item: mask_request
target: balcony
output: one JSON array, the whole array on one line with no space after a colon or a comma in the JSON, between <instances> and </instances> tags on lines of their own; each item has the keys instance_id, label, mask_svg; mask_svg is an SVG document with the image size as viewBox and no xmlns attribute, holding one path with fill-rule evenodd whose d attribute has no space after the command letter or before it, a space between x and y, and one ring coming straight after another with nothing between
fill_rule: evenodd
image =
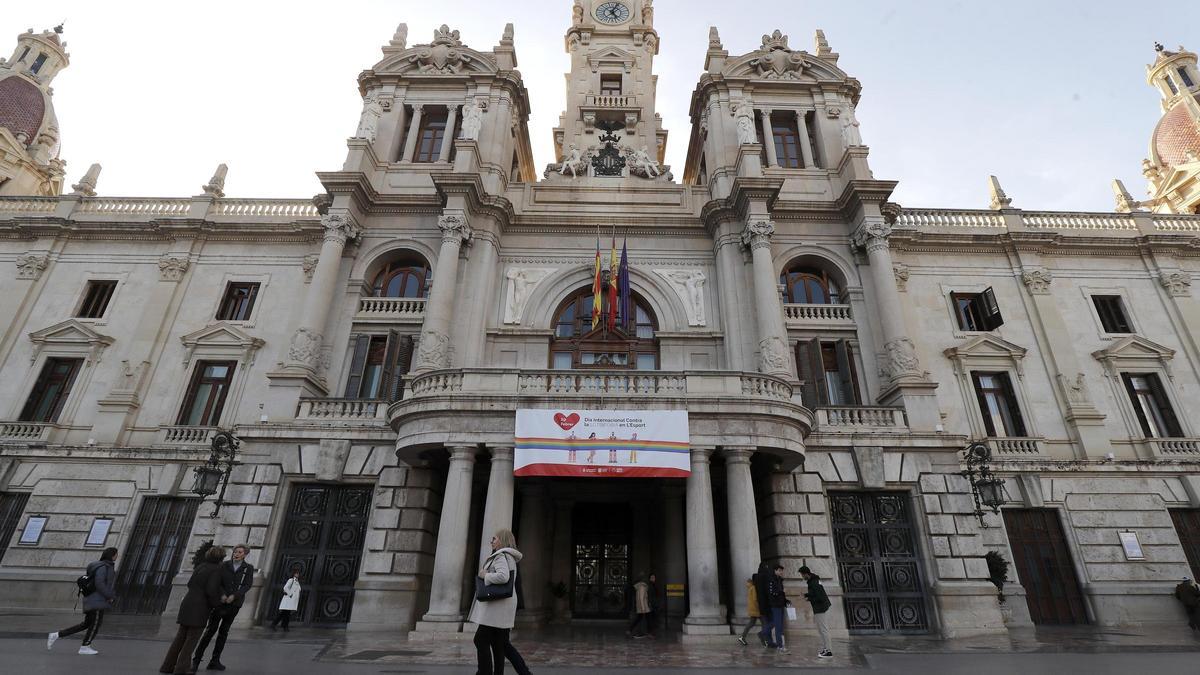
<instances>
[{"instance_id":1,"label":"balcony","mask_svg":"<svg viewBox=\"0 0 1200 675\"><path fill-rule=\"evenodd\" d=\"M822 432L852 432L875 431L907 432L906 416L903 408L864 406L817 407L817 429Z\"/></svg>"},{"instance_id":2,"label":"balcony","mask_svg":"<svg viewBox=\"0 0 1200 675\"><path fill-rule=\"evenodd\" d=\"M989 437L983 441L995 457L1000 458L1040 457L1045 455L1041 438L1025 437Z\"/></svg>"},{"instance_id":3,"label":"balcony","mask_svg":"<svg viewBox=\"0 0 1200 675\"><path fill-rule=\"evenodd\" d=\"M423 323L426 299L422 298L404 298L364 297L359 299L358 308L354 318L354 322L367 323Z\"/></svg>"},{"instance_id":4,"label":"balcony","mask_svg":"<svg viewBox=\"0 0 1200 675\"><path fill-rule=\"evenodd\" d=\"M1156 458L1194 459L1200 457L1200 439L1194 438L1150 438L1144 440L1152 456Z\"/></svg>"},{"instance_id":5,"label":"balcony","mask_svg":"<svg viewBox=\"0 0 1200 675\"><path fill-rule=\"evenodd\" d=\"M785 323L788 328L812 328L855 329L850 305L838 304L798 304L790 303L784 305Z\"/></svg>"},{"instance_id":6,"label":"balcony","mask_svg":"<svg viewBox=\"0 0 1200 675\"><path fill-rule=\"evenodd\" d=\"M34 422L0 422L0 440L30 443L43 443L47 441L52 431L57 428L54 424Z\"/></svg>"},{"instance_id":7,"label":"balcony","mask_svg":"<svg viewBox=\"0 0 1200 675\"><path fill-rule=\"evenodd\" d=\"M367 399L325 398L301 398L296 420L303 421L326 422L352 424L363 424L384 423L388 401Z\"/></svg>"},{"instance_id":8,"label":"balcony","mask_svg":"<svg viewBox=\"0 0 1200 675\"><path fill-rule=\"evenodd\" d=\"M588 94L585 101L584 108L588 108L602 110L611 110L638 109L637 98L635 95L616 94Z\"/></svg>"},{"instance_id":9,"label":"balcony","mask_svg":"<svg viewBox=\"0 0 1200 675\"><path fill-rule=\"evenodd\" d=\"M163 446L209 446L213 433L217 432L217 427L205 426L187 426L178 425L174 426L164 426L160 427L158 440L156 445Z\"/></svg>"}]
</instances>

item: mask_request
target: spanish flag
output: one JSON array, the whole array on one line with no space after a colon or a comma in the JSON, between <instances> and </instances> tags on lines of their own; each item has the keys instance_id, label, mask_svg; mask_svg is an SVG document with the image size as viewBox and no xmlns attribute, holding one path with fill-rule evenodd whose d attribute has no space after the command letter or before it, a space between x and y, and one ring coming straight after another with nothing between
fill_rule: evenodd
<instances>
[{"instance_id":1,"label":"spanish flag","mask_svg":"<svg viewBox=\"0 0 1200 675\"><path fill-rule=\"evenodd\" d=\"M597 235L596 248L595 265L593 287L593 302L591 324L593 331L599 324L603 301L602 292L601 261L598 236Z\"/></svg>"},{"instance_id":2,"label":"spanish flag","mask_svg":"<svg viewBox=\"0 0 1200 675\"><path fill-rule=\"evenodd\" d=\"M610 269L608 295L607 331L613 331L616 325L618 306L618 291L617 284L620 272L620 266L615 245L615 227L614 230L610 253Z\"/></svg>"}]
</instances>

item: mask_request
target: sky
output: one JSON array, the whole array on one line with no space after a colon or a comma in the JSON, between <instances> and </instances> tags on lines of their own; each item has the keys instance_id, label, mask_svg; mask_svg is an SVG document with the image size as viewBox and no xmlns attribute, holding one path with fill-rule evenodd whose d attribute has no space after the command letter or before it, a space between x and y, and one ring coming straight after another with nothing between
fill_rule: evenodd
<instances>
[{"instance_id":1,"label":"sky","mask_svg":"<svg viewBox=\"0 0 1200 675\"><path fill-rule=\"evenodd\" d=\"M666 158L680 176L689 135L688 104L703 67L709 26L716 25L731 56L755 50L775 28L790 36L791 48L813 51L813 32L823 28L842 68L864 85L857 113L875 177L900 181L892 199L908 207L986 208L988 174L996 174L1015 207L1033 210L1112 211L1111 179L1122 178L1135 198L1146 191L1139 166L1160 113L1158 93L1144 82L1155 41L1200 51L1200 2L1181 0L1143 4L1105 0L1082 2L1010 0L1004 2L851 0L812 2L793 0L657 0L654 24L660 36L658 108L670 133ZM31 27L39 31L63 21L72 63L53 83L69 186L95 161L103 165L98 191L101 195L166 197L196 195L220 162L228 163L227 196L305 198L322 191L314 172L339 169L361 110L356 75L376 63L399 22L409 25L409 45L428 42L441 23L459 30L465 45L486 51L498 44L505 22L514 23L519 68L532 98L531 135L538 168L554 160L550 133L564 107L568 59L562 39L571 19L571 0L525 0L507 3L470 0L223 1L199 3L63 0L6 4L0 15L0 54L11 55L17 34Z\"/></svg>"}]
</instances>

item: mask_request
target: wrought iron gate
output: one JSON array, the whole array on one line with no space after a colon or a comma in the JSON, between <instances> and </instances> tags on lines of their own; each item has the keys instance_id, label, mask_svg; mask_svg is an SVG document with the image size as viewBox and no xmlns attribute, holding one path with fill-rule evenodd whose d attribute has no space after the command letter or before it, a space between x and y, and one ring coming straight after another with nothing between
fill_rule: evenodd
<instances>
[{"instance_id":1,"label":"wrought iron gate","mask_svg":"<svg viewBox=\"0 0 1200 675\"><path fill-rule=\"evenodd\" d=\"M350 620L355 584L362 555L372 490L370 486L320 485L298 485L293 488L284 525L280 549L273 575L268 618L273 618L277 613L283 586L294 567L300 567L302 591L298 608L292 617L295 622L326 626L345 625Z\"/></svg>"},{"instance_id":2,"label":"wrought iron gate","mask_svg":"<svg viewBox=\"0 0 1200 675\"><path fill-rule=\"evenodd\" d=\"M160 614L164 611L172 589L172 581L179 571L184 558L189 555L186 547L200 500L192 498L164 497L145 497L124 553L117 561L118 568L115 611L136 614Z\"/></svg>"},{"instance_id":3,"label":"wrought iron gate","mask_svg":"<svg viewBox=\"0 0 1200 675\"><path fill-rule=\"evenodd\" d=\"M1191 569L1193 579L1200 579L1200 509L1171 509L1170 513L1186 557Z\"/></svg>"},{"instance_id":4,"label":"wrought iron gate","mask_svg":"<svg viewBox=\"0 0 1200 675\"><path fill-rule=\"evenodd\" d=\"M29 493L0 493L0 560L2 560L15 532L20 518L29 499Z\"/></svg>"},{"instance_id":5,"label":"wrought iron gate","mask_svg":"<svg viewBox=\"0 0 1200 675\"><path fill-rule=\"evenodd\" d=\"M623 619L628 616L630 579L630 509L627 503L592 503L576 505L573 515L572 617L584 618Z\"/></svg>"},{"instance_id":6,"label":"wrought iron gate","mask_svg":"<svg viewBox=\"0 0 1200 675\"><path fill-rule=\"evenodd\" d=\"M1036 624L1087 624L1088 620L1082 595L1057 513L1052 509L1004 509L1003 516L1019 579L1024 589L1032 620Z\"/></svg>"},{"instance_id":7,"label":"wrought iron gate","mask_svg":"<svg viewBox=\"0 0 1200 675\"><path fill-rule=\"evenodd\" d=\"M925 587L907 493L830 493L834 539L847 626L853 633L890 632L916 633L928 631L929 626Z\"/></svg>"}]
</instances>

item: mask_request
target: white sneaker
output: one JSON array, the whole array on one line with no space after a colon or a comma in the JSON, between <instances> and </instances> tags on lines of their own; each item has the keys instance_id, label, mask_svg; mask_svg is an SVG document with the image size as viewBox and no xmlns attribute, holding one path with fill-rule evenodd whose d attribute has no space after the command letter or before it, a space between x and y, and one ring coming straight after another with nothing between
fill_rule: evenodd
<instances>
[{"instance_id":1,"label":"white sneaker","mask_svg":"<svg viewBox=\"0 0 1200 675\"><path fill-rule=\"evenodd\" d=\"M78 649L78 654L83 655L97 655L98 651L95 650L89 646L81 646L79 650Z\"/></svg>"},{"instance_id":2,"label":"white sneaker","mask_svg":"<svg viewBox=\"0 0 1200 675\"><path fill-rule=\"evenodd\" d=\"M55 642L59 639L59 632L53 632L48 634L47 643L47 649L50 650Z\"/></svg>"},{"instance_id":3,"label":"white sneaker","mask_svg":"<svg viewBox=\"0 0 1200 675\"><path fill-rule=\"evenodd\" d=\"M821 650L818 654L818 658L832 658L833 656L832 652L828 650Z\"/></svg>"}]
</instances>

